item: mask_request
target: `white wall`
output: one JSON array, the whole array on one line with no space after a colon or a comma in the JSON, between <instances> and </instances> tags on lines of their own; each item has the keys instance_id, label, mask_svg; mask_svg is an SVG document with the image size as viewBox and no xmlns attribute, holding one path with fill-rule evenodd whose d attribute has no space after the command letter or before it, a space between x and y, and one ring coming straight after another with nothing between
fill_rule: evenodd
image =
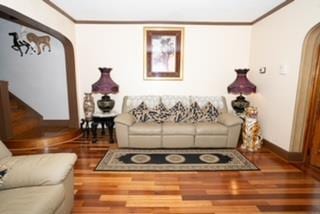
<instances>
[{"instance_id":1,"label":"white wall","mask_svg":"<svg viewBox=\"0 0 320 214\"><path fill-rule=\"evenodd\" d=\"M116 100L116 109L120 110L121 100L124 95L131 94L221 94L226 95L226 87L236 77L232 69L250 66L249 78L257 85L258 93L248 97L259 109L259 117L262 124L264 137L284 149L289 150L294 108L303 40L310 29L320 21L320 0L296 0L275 13L259 22L252 27L248 26L185 26L185 51L184 80L169 82L143 81L143 25L76 25L40 0L31 0L27 2L7 0L0 0L0 3L12 8L66 35L75 45L76 60L79 112L82 117L82 107L83 93L91 90L91 84L99 78L99 72L97 67L104 66L113 67L112 77L120 86L120 93L111 96ZM279 65L285 65L288 71L287 75L279 75ZM267 66L267 73L263 75L258 73L258 67ZM75 32L77 39L75 44Z\"/></svg>"},{"instance_id":2,"label":"white wall","mask_svg":"<svg viewBox=\"0 0 320 214\"><path fill-rule=\"evenodd\" d=\"M74 44L75 35L74 28L74 23L56 10L47 4L42 0L0 0L0 5L3 5L27 16L59 32L65 36Z\"/></svg>"},{"instance_id":3,"label":"white wall","mask_svg":"<svg viewBox=\"0 0 320 214\"><path fill-rule=\"evenodd\" d=\"M52 36L50 41L51 47L51 52L46 48L44 52L39 55L34 53L30 56L31 51L27 54L21 57L19 52L12 49L10 45L13 45L13 37L8 35L9 32L16 32L20 34L22 25L17 24L0 18L0 66L0 79L5 80L9 82L9 90L42 115L43 115L44 119L60 120L69 119L69 110L68 103L65 59L64 48L61 42L53 37ZM40 32L27 28L26 31L35 33L37 35L47 35ZM21 50L25 51L24 46Z\"/></svg>"},{"instance_id":4,"label":"white wall","mask_svg":"<svg viewBox=\"0 0 320 214\"><path fill-rule=\"evenodd\" d=\"M143 25L82 25L76 25L76 51L79 82L80 87L78 93L79 109L82 109L83 92L91 92L91 84L98 80L100 75L98 67L113 67L111 74L114 81L119 84L120 88L119 93L111 96L116 102L115 110L120 111L123 97L125 95L172 94L183 95L225 95L233 99L235 96L228 96L227 91L227 86L236 78L235 68L243 68L248 67L249 63L250 40L251 26L185 26L184 59L184 77L183 81L143 81Z\"/></svg>"},{"instance_id":5,"label":"white wall","mask_svg":"<svg viewBox=\"0 0 320 214\"><path fill-rule=\"evenodd\" d=\"M41 0L30 0L26 1L16 0L15 1L11 0L0 0L0 5L5 6L25 15L26 16L51 28L59 32L69 39L74 47L75 43L75 24L56 10ZM78 83L78 78L76 74L76 79L77 83Z\"/></svg>"},{"instance_id":6,"label":"white wall","mask_svg":"<svg viewBox=\"0 0 320 214\"><path fill-rule=\"evenodd\" d=\"M251 80L257 85L258 93L252 98L252 103L259 107L259 117L262 124L264 138L286 150L289 151L294 111L298 80L299 70L303 44L304 39L311 28L320 22L320 0L295 0L294 2L285 7L253 26L252 33L251 50L250 67L254 71L250 73ZM263 66L267 66L267 74L259 74L258 69ZM288 73L284 75L279 74L281 65L285 66Z\"/></svg>"}]
</instances>

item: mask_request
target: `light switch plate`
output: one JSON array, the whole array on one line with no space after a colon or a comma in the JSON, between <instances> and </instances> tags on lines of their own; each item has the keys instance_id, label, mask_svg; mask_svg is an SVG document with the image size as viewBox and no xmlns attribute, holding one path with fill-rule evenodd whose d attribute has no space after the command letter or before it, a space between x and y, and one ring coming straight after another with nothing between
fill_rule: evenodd
<instances>
[{"instance_id":1,"label":"light switch plate","mask_svg":"<svg viewBox=\"0 0 320 214\"><path fill-rule=\"evenodd\" d=\"M279 73L282 75L286 75L288 72L287 66L285 65L280 65L279 68Z\"/></svg>"}]
</instances>

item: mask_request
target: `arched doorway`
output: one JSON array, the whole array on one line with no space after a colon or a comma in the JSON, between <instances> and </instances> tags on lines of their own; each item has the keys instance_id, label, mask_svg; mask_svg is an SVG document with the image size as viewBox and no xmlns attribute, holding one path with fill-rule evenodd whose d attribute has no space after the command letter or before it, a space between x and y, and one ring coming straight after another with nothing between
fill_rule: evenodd
<instances>
[{"instance_id":1,"label":"arched doorway","mask_svg":"<svg viewBox=\"0 0 320 214\"><path fill-rule=\"evenodd\" d=\"M65 53L66 69L68 95L69 113L68 127L73 128L78 128L79 126L78 110L77 102L75 70L74 53L73 45L65 36L58 32L20 13L10 8L0 5L0 11L3 18L10 19L15 22L22 25L44 32L51 35L57 39L63 44Z\"/></svg>"},{"instance_id":2,"label":"arched doorway","mask_svg":"<svg viewBox=\"0 0 320 214\"><path fill-rule=\"evenodd\" d=\"M294 119L291 141L290 152L304 152L304 161L309 162L313 155L320 155L320 148L315 148L315 141L320 138L317 134L317 129L320 129L319 121L320 113L319 109L320 105L319 101L320 97L320 22L308 32L304 42L299 77Z\"/></svg>"}]
</instances>

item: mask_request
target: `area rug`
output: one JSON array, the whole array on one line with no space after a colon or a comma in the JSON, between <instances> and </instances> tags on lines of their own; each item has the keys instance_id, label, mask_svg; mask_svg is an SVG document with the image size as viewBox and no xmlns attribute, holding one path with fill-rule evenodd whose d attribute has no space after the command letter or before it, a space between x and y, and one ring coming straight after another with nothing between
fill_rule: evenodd
<instances>
[{"instance_id":1,"label":"area rug","mask_svg":"<svg viewBox=\"0 0 320 214\"><path fill-rule=\"evenodd\" d=\"M96 168L97 171L231 171L254 170L259 170L256 166L244 157L241 153L234 149L181 149L177 150L167 149L156 149L152 150L148 149L117 149L108 151Z\"/></svg>"}]
</instances>

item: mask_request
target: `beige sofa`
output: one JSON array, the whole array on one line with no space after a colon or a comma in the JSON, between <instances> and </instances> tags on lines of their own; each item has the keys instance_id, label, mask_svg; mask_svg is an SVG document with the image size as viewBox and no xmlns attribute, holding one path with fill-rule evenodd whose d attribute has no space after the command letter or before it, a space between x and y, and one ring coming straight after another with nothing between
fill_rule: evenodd
<instances>
[{"instance_id":1,"label":"beige sofa","mask_svg":"<svg viewBox=\"0 0 320 214\"><path fill-rule=\"evenodd\" d=\"M115 118L117 143L119 147L136 148L232 148L236 147L238 142L242 121L241 119L231 113L228 113L226 102L224 97L211 97L189 96L125 96L123 102L122 113ZM168 108L172 107L172 106L179 101L185 106L189 106L192 102L197 102L201 107L210 101L219 110L220 114L216 123L210 122L201 122L197 123L185 122L181 123L167 122L162 123L150 122L136 122L136 119L128 112L143 102L151 109L161 102Z\"/></svg>"},{"instance_id":2,"label":"beige sofa","mask_svg":"<svg viewBox=\"0 0 320 214\"><path fill-rule=\"evenodd\" d=\"M12 156L11 153L0 140L0 165L7 167L7 172L0 183L0 214L50 214L57 213L66 214L71 213L74 198L73 195L73 166L77 158L75 154L60 153L54 154L47 154L23 156Z\"/></svg>"}]
</instances>

